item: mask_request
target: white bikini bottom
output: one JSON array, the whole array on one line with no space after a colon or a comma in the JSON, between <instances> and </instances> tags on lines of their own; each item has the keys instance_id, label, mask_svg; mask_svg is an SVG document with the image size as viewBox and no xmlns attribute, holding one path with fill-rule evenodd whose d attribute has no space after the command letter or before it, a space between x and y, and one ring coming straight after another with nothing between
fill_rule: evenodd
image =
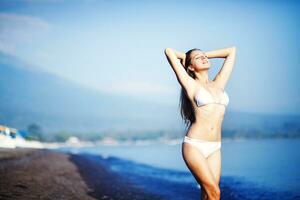
<instances>
[{"instance_id":1,"label":"white bikini bottom","mask_svg":"<svg viewBox=\"0 0 300 200\"><path fill-rule=\"evenodd\" d=\"M197 148L204 156L206 158L214 152L220 149L221 147L221 141L210 141L198 139L193 138L186 136L185 136L183 140L183 144L185 142L190 144Z\"/></svg>"}]
</instances>

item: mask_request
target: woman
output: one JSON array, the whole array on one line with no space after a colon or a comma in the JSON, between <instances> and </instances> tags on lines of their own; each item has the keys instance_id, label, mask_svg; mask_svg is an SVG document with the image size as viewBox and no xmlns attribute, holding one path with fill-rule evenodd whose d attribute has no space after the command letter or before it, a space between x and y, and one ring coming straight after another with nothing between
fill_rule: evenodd
<instances>
[{"instance_id":1,"label":"woman","mask_svg":"<svg viewBox=\"0 0 300 200\"><path fill-rule=\"evenodd\" d=\"M229 102L229 98L224 89L229 79L235 62L236 52L236 47L220 49L205 52L199 49L192 49L185 53L179 52L170 48L166 48L165 51L168 61L174 71L181 86L181 95L180 99L181 111L181 115L188 129L182 143L182 156L187 166L195 178L201 188L201 199L220 199L220 189L219 185L221 173L221 129L226 107ZM208 58L225 58L223 66L212 81L208 79L208 71L211 66Z\"/></svg>"}]
</instances>

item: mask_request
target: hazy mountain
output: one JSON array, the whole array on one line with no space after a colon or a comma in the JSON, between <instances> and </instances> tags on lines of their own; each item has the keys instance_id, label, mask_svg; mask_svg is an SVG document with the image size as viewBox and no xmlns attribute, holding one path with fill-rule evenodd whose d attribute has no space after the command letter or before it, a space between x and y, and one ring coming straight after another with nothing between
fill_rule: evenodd
<instances>
[{"instance_id":1,"label":"hazy mountain","mask_svg":"<svg viewBox=\"0 0 300 200\"><path fill-rule=\"evenodd\" d=\"M256 113L242 112L232 112L228 111L224 117L223 130L222 136L233 137L240 137L238 136L245 137L253 138L262 137L300 137L300 116L298 115L261 114Z\"/></svg>"},{"instance_id":2,"label":"hazy mountain","mask_svg":"<svg viewBox=\"0 0 300 200\"><path fill-rule=\"evenodd\" d=\"M29 124L34 122L42 126L44 130L48 131L59 130L65 130L82 131L91 130L95 131L100 130L139 130L146 129L150 130L180 128L179 114L176 107L169 107L151 102L139 101L130 97L107 94L84 87L80 85L44 71L11 56L0 54L0 124L5 124L9 126L20 128L26 128Z\"/></svg>"},{"instance_id":3,"label":"hazy mountain","mask_svg":"<svg viewBox=\"0 0 300 200\"><path fill-rule=\"evenodd\" d=\"M161 105L156 103L143 101L124 96L108 94L93 90L44 71L11 56L0 54L0 124L4 124L8 126L23 129L32 123L36 123L42 127L46 132L51 131L64 130L77 132L88 131L96 131L109 130L113 131L142 130L168 130L177 134L177 132L185 129L180 116L178 107ZM225 114L223 126L223 136L231 136L243 134L251 136L253 134L298 134L300 131L300 117L298 116L259 114L240 112L233 112L229 109Z\"/></svg>"}]
</instances>

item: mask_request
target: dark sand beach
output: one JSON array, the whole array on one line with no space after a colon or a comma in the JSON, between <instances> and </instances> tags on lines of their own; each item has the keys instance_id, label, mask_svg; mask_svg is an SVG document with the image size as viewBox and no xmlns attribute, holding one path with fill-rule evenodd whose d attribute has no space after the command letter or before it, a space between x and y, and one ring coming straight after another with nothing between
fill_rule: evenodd
<instances>
[{"instance_id":1,"label":"dark sand beach","mask_svg":"<svg viewBox=\"0 0 300 200\"><path fill-rule=\"evenodd\" d=\"M17 200L30 199L70 199L74 200L78 199L83 200L101 199L118 200L158 200L162 199L183 200L190 200L199 199L200 195L200 189L196 187L195 182L186 180L192 180L193 178L189 172L185 172L159 168L115 157L105 157L84 153L76 154L66 153L50 150L41 150L17 148L17 149L0 149L0 199L6 200L11 199ZM300 197L287 192L282 192L266 188L258 187L254 184L250 183L245 180L230 176L222 176L220 185L221 191L221 200L252 199L257 199L261 200L268 199L300 199Z\"/></svg>"},{"instance_id":2,"label":"dark sand beach","mask_svg":"<svg viewBox=\"0 0 300 200\"><path fill-rule=\"evenodd\" d=\"M16 200L33 199L84 199L88 200L97 199L118 199L122 200L147 199L164 199L157 195L151 194L144 191L140 188L131 184L121 177L107 169L105 166L98 165L96 166L82 156L74 156L67 154L60 153L49 150L19 149L0 149L0 199L12 199ZM80 165L80 168L74 163L75 162Z\"/></svg>"}]
</instances>

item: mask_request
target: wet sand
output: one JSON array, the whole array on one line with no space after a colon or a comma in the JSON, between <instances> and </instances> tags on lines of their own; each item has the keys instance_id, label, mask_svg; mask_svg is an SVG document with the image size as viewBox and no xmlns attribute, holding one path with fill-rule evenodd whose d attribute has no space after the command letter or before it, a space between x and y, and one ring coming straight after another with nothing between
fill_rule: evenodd
<instances>
[{"instance_id":1,"label":"wet sand","mask_svg":"<svg viewBox=\"0 0 300 200\"><path fill-rule=\"evenodd\" d=\"M78 199L82 200L105 199L131 200L138 199L165 199L160 196L147 192L137 186L132 184L126 179L117 175L106 166L94 160L89 160L89 158L82 155L75 155L60 153L50 150L22 149L23 148L11 149L0 149L0 199L6 200L7 199L21 200L26 199Z\"/></svg>"}]
</instances>

